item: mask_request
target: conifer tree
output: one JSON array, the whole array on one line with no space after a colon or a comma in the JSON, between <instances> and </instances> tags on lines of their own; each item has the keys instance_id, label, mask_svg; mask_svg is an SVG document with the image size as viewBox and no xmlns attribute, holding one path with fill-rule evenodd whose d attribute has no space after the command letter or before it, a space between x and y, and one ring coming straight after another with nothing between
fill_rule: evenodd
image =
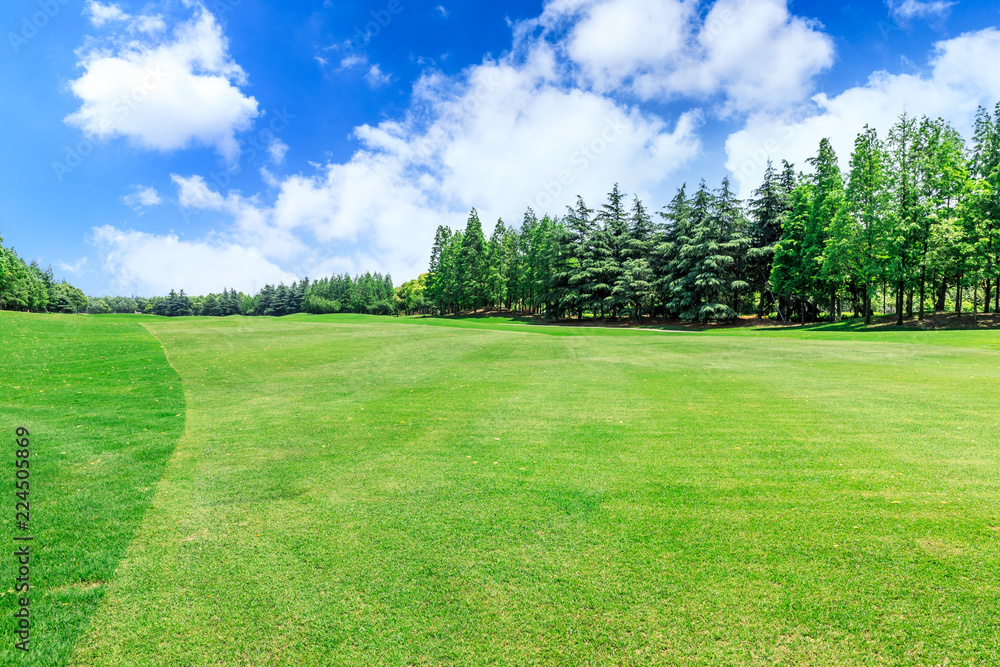
<instances>
[{"instance_id":1,"label":"conifer tree","mask_svg":"<svg viewBox=\"0 0 1000 667\"><path fill-rule=\"evenodd\" d=\"M887 157L875 130L866 125L855 141L845 193L845 201L831 233L831 242L827 254L829 263L834 264L857 285L858 296L866 325L870 324L872 315L872 299L883 272L885 250L883 242L888 204L888 195L885 168Z\"/></svg>"},{"instance_id":2,"label":"conifer tree","mask_svg":"<svg viewBox=\"0 0 1000 667\"><path fill-rule=\"evenodd\" d=\"M890 197L889 219L886 228L886 265L888 279L895 285L897 325L903 325L906 293L912 284L919 257L916 250L918 246L916 242L920 227L920 215L917 184L917 164L915 150L917 124L913 118L904 113L889 132L887 144L887 169Z\"/></svg>"},{"instance_id":3,"label":"conifer tree","mask_svg":"<svg viewBox=\"0 0 1000 667\"><path fill-rule=\"evenodd\" d=\"M842 264L827 261L827 245L831 229L843 205L844 189L843 177L839 167L837 157L829 140L824 138L820 143L818 154L807 162L816 170L812 177L814 186L810 214L806 222L803 252L805 260L806 277L814 296L821 298L825 296L828 300L830 321L838 321L840 313L838 294L846 278Z\"/></svg>"},{"instance_id":4,"label":"conifer tree","mask_svg":"<svg viewBox=\"0 0 1000 667\"><path fill-rule=\"evenodd\" d=\"M789 163L785 162L783 172L779 174L769 159L762 184L754 191L753 198L747 203L750 214L750 246L747 252L747 277L759 294L757 317L764 317L765 299L769 292L770 278L776 244L781 238L783 220L791 210L791 193L795 186L795 178L794 171ZM786 177L790 172L791 177L786 183ZM775 307L779 304L771 303Z\"/></svg>"},{"instance_id":5,"label":"conifer tree","mask_svg":"<svg viewBox=\"0 0 1000 667\"><path fill-rule=\"evenodd\" d=\"M466 227L462 236L462 241L459 259L459 278L458 282L459 296L459 307L463 309L477 309L483 304L485 293L486 243L478 213L474 207L470 213Z\"/></svg>"}]
</instances>

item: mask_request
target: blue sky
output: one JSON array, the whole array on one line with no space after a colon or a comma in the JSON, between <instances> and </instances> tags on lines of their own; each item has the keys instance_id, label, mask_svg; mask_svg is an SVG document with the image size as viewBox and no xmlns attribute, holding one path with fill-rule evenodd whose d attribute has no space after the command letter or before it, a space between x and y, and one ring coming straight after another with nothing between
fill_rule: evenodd
<instances>
[{"instance_id":1,"label":"blue sky","mask_svg":"<svg viewBox=\"0 0 1000 667\"><path fill-rule=\"evenodd\" d=\"M13 0L0 7L3 159L0 163L0 236L25 258L37 260L90 294L161 294L172 288L201 293L345 272L390 271L398 284L424 270L436 225L463 226L470 207L478 207L488 234L499 217L517 226L526 207L560 215L578 194L596 206L615 182L658 210L682 182L733 180L743 196L753 191L768 159L802 162L829 136L845 165L854 136L867 121L884 133L901 112L945 117L967 134L976 106L1000 102L1000 11L994 3L899 0L845 4L772 0L545 0L497 3L408 0L163 0L159 1Z\"/></svg>"}]
</instances>

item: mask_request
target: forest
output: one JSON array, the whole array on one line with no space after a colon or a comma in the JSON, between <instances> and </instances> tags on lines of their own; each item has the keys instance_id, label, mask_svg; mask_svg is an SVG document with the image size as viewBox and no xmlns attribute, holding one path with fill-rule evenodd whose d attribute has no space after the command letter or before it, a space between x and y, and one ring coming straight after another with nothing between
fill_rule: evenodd
<instances>
[{"instance_id":1,"label":"forest","mask_svg":"<svg viewBox=\"0 0 1000 667\"><path fill-rule=\"evenodd\" d=\"M42 270L37 262L26 263L13 248L6 248L2 244L4 238L0 237L0 310L71 313L80 312L86 308L88 300L83 291L69 284L64 280L56 281L51 268Z\"/></svg>"},{"instance_id":2,"label":"forest","mask_svg":"<svg viewBox=\"0 0 1000 667\"><path fill-rule=\"evenodd\" d=\"M398 311L394 301L395 293L391 276L367 273L353 278L346 274L329 277L310 282L308 278L293 282L291 286L266 284L255 296L232 290L192 297L181 291L171 290L168 295L149 298L139 297L114 297L90 298L86 311L93 314L140 312L164 316L224 316L235 315L258 316L282 316L301 312L318 314L329 313L351 313L391 315Z\"/></svg>"},{"instance_id":3,"label":"forest","mask_svg":"<svg viewBox=\"0 0 1000 667\"><path fill-rule=\"evenodd\" d=\"M769 162L763 181L747 201L738 200L727 178L714 190L703 182L692 193L683 185L665 207L652 214L638 197L629 202L616 184L601 207L592 210L581 198L562 217L538 216L529 208L519 230L499 222L488 240L474 208L463 231L439 226L434 241L424 297L438 312L450 313L487 308L524 310L555 318L591 316L598 319L647 316L705 322L731 320L742 314L775 315L785 321L838 320L846 311L870 323L874 312L895 314L897 320L952 308L957 312L1000 312L1000 103L993 114L980 107L971 146L946 120L901 116L883 139L868 125L857 135L845 174L829 140L823 139L804 173L785 161L779 169Z\"/></svg>"}]
</instances>

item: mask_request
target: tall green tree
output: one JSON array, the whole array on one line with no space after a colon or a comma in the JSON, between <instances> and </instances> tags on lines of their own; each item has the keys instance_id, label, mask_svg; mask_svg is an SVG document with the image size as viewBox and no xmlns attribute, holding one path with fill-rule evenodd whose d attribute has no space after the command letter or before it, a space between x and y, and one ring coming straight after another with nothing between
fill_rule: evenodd
<instances>
[{"instance_id":1,"label":"tall green tree","mask_svg":"<svg viewBox=\"0 0 1000 667\"><path fill-rule=\"evenodd\" d=\"M887 214L889 193L887 187L886 166L887 156L875 129L866 125L855 141L845 195L845 201L832 232L828 260L857 285L866 325L871 323L873 298L879 281L883 274L884 258L884 226Z\"/></svg>"},{"instance_id":2,"label":"tall green tree","mask_svg":"<svg viewBox=\"0 0 1000 667\"><path fill-rule=\"evenodd\" d=\"M748 279L759 295L757 314L759 318L764 317L765 301L770 292L770 278L776 245L781 238L783 221L791 209L791 194L797 184L794 170L788 162L783 162L783 172L778 172L769 159L762 184L755 190L751 199L748 203L750 225L749 230L750 245L748 249L746 266ZM771 306L777 307L777 302Z\"/></svg>"},{"instance_id":3,"label":"tall green tree","mask_svg":"<svg viewBox=\"0 0 1000 667\"><path fill-rule=\"evenodd\" d=\"M478 213L474 207L469 216L462 238L462 242L459 258L459 299L461 308L474 310L484 305L486 293L486 243Z\"/></svg>"},{"instance_id":4,"label":"tall green tree","mask_svg":"<svg viewBox=\"0 0 1000 667\"><path fill-rule=\"evenodd\" d=\"M815 157L809 159L808 163L814 168L811 210L806 222L804 242L805 268L809 273L807 280L814 297L818 300L825 296L828 300L830 321L839 319L839 292L847 277L844 265L828 261L827 246L831 230L844 203L844 184L837 157L829 139L824 138Z\"/></svg>"},{"instance_id":5,"label":"tall green tree","mask_svg":"<svg viewBox=\"0 0 1000 667\"><path fill-rule=\"evenodd\" d=\"M890 130L887 142L887 169L890 198L890 205L885 237L886 241L886 268L889 281L895 285L897 325L903 325L907 290L912 287L919 263L920 208L917 184L918 167L916 150L917 124L914 118L904 113Z\"/></svg>"}]
</instances>

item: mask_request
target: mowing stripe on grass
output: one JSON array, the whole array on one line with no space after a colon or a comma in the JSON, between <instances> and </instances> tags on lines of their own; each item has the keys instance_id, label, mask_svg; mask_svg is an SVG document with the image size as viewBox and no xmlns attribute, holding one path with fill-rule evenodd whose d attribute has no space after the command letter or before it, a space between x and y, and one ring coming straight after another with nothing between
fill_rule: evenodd
<instances>
[{"instance_id":1,"label":"mowing stripe on grass","mask_svg":"<svg viewBox=\"0 0 1000 667\"><path fill-rule=\"evenodd\" d=\"M0 418L5 457L0 463L4 513L0 520L0 537L5 555L0 558L0 665L35 665L50 667L63 665L113 581L117 566L142 519L167 460L183 430L185 408L180 379L167 362L159 342L133 317L96 317L0 312ZM17 597L13 591L15 565L11 556L14 532L13 451L14 427L25 426L31 431L30 497L32 541L31 649L28 654L14 649L12 616Z\"/></svg>"}]
</instances>

